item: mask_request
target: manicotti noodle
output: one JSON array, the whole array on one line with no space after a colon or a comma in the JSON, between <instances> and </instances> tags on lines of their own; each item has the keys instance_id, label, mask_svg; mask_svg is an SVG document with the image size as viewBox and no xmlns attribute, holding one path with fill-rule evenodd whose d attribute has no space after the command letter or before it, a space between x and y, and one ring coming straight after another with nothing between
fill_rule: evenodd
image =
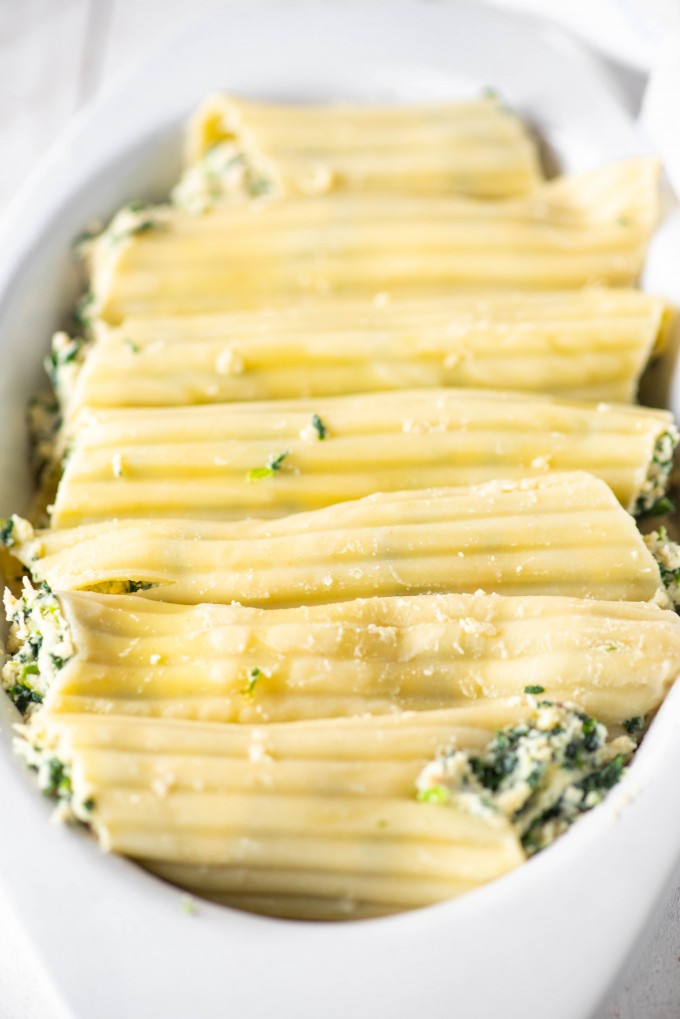
<instances>
[{"instance_id":1,"label":"manicotti noodle","mask_svg":"<svg viewBox=\"0 0 680 1019\"><path fill-rule=\"evenodd\" d=\"M441 745L482 748L491 732L474 710L464 709L258 726L235 725L43 712L34 718L26 734L29 743L39 743L68 763L75 810L93 826L104 849L132 856L159 875L218 902L299 919L344 919L391 913L458 895L505 873L526 859L513 827L501 817L476 816L464 810L440 810L414 801L413 790L418 770ZM504 714L518 716L518 705Z\"/></svg>"},{"instance_id":2,"label":"manicotti noodle","mask_svg":"<svg viewBox=\"0 0 680 1019\"><path fill-rule=\"evenodd\" d=\"M359 599L340 603L273 610L231 605L180 606L137 597L61 592L51 604L42 592L26 590L19 601L7 598L15 655L2 672L6 688L24 675L34 649L31 639L38 631L42 637L31 672L43 686L44 710L54 713L124 715L249 724L454 708L469 705L491 705L515 697L537 684L546 699L575 703L607 724L619 725L631 717L644 718L656 710L680 671L680 621L674 613L649 604L538 596L525 598L478 594ZM60 629L58 654L48 634Z\"/></svg>"},{"instance_id":3,"label":"manicotti noodle","mask_svg":"<svg viewBox=\"0 0 680 1019\"><path fill-rule=\"evenodd\" d=\"M154 314L198 314L260 306L307 296L334 294L351 297L388 290L403 296L459 288L559 290L598 284L628 287L637 280L657 214L657 164L654 160L636 158L581 175L547 182L525 197L492 202L471 199L341 193L318 198L260 200L238 205L219 205L201 216L172 206L121 214L91 247L92 313L115 325L132 316Z\"/></svg>"},{"instance_id":4,"label":"manicotti noodle","mask_svg":"<svg viewBox=\"0 0 680 1019\"><path fill-rule=\"evenodd\" d=\"M198 407L87 411L75 435L53 507L52 525L59 528L116 517L192 517L210 519L284 516L383 491L458 485L542 475L552 470L586 470L606 481L627 510L646 510L665 490L677 436L669 412L620 405L568 403L546 397L477 390L434 389L293 401L256 402Z\"/></svg>"},{"instance_id":5,"label":"manicotti noodle","mask_svg":"<svg viewBox=\"0 0 680 1019\"><path fill-rule=\"evenodd\" d=\"M577 399L631 401L635 396L639 375L665 335L669 311L664 301L631 289L596 289L575 293L468 296L439 295L426 299L359 300L347 302L331 298L281 308L207 316L129 318L114 328L99 322L82 368L72 360L73 346L57 333L53 353L63 414L70 420L83 408L162 406L306 397L412 388L450 386L546 392Z\"/></svg>"},{"instance_id":6,"label":"manicotti noodle","mask_svg":"<svg viewBox=\"0 0 680 1019\"><path fill-rule=\"evenodd\" d=\"M552 473L539 478L466 487L379 494L305 513L264 521L122 519L64 529L35 532L27 523L14 518L11 552L26 566L35 581L45 581L55 590L92 589L116 594L134 590L151 599L190 605L204 601L276 608L380 596L442 592L471 593L479 589L508 595L549 594L637 601L666 600L659 568L636 527L605 484L588 473Z\"/></svg>"},{"instance_id":7,"label":"manicotti noodle","mask_svg":"<svg viewBox=\"0 0 680 1019\"><path fill-rule=\"evenodd\" d=\"M187 160L193 168L179 186L180 195L196 201L198 196L213 202L222 187L230 198L245 190L251 182L284 195L317 194L338 190L440 194L459 193L492 198L525 193L541 182L542 174L535 144L523 123L491 94L473 101L407 106L324 106L266 104L217 93L204 100L188 128Z\"/></svg>"}]
</instances>

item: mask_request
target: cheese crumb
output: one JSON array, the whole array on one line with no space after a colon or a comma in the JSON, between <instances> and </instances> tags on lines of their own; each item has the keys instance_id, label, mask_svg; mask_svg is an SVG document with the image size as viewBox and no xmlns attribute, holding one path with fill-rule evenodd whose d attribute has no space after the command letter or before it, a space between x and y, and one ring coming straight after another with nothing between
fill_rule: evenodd
<instances>
[{"instance_id":1,"label":"cheese crumb","mask_svg":"<svg viewBox=\"0 0 680 1019\"><path fill-rule=\"evenodd\" d=\"M235 375L243 374L245 367L244 359L235 351L231 348L225 348L217 357L215 363L215 370L217 374L224 376Z\"/></svg>"}]
</instances>

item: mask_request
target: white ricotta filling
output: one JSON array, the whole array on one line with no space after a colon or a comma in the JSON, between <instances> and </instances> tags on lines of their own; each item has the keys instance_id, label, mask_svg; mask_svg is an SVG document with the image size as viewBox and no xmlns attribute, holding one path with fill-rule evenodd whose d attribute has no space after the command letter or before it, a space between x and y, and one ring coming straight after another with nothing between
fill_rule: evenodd
<instances>
[{"instance_id":1,"label":"white ricotta filling","mask_svg":"<svg viewBox=\"0 0 680 1019\"><path fill-rule=\"evenodd\" d=\"M576 706L539 702L529 697L527 722L499 732L482 754L475 755L468 751L446 750L422 770L416 783L418 800L439 805L452 805L478 815L502 814L515 826L529 854L547 846L584 812L603 800L608 790L619 779L637 744L626 735L610 741L605 726L584 714Z\"/></svg>"}]
</instances>

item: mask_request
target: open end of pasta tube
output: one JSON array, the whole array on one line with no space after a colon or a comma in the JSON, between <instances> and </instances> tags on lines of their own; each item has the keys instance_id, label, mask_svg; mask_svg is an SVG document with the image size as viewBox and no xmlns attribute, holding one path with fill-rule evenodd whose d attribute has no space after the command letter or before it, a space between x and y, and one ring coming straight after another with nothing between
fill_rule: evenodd
<instances>
[{"instance_id":1,"label":"open end of pasta tube","mask_svg":"<svg viewBox=\"0 0 680 1019\"><path fill-rule=\"evenodd\" d=\"M0 519L0 550L9 561L18 560L23 566L28 578L48 592L51 586L47 578L41 577L38 564L45 553L43 540L29 521L15 514L6 519ZM80 581L69 585L69 589L114 595L142 593L162 587L171 587L173 582L148 572L131 577L128 570L115 570L101 571L96 580L91 581L86 577L82 577ZM52 582L52 586L64 587L64 582L62 577L60 585Z\"/></svg>"},{"instance_id":2,"label":"open end of pasta tube","mask_svg":"<svg viewBox=\"0 0 680 1019\"><path fill-rule=\"evenodd\" d=\"M187 169L172 193L172 202L178 207L195 214L206 212L217 202L230 200L235 201L247 201L255 199L280 197L281 187L274 165L248 151L244 145L228 140L213 145L195 165Z\"/></svg>"},{"instance_id":3,"label":"open end of pasta tube","mask_svg":"<svg viewBox=\"0 0 680 1019\"><path fill-rule=\"evenodd\" d=\"M418 778L418 798L425 803L460 806L475 813L492 814L499 812L512 823L520 835L525 851L530 855L548 846L584 812L602 802L607 791L618 782L637 745L630 735L622 735L610 741L607 728L572 704L565 705L546 700L535 701L521 724L500 730L481 755L449 750L425 767ZM629 719L625 727L633 735L642 731L642 719Z\"/></svg>"}]
</instances>

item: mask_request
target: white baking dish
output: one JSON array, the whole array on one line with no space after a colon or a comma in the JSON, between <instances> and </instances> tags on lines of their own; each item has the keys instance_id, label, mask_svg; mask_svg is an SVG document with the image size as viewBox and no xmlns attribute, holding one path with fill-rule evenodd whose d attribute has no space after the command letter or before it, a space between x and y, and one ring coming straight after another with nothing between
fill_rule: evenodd
<instances>
[{"instance_id":1,"label":"white baking dish","mask_svg":"<svg viewBox=\"0 0 680 1019\"><path fill-rule=\"evenodd\" d=\"M513 874L461 900L396 918L339 925L296 924L258 918L201 903L192 918L181 909L181 894L123 860L105 857L83 833L50 825L48 808L11 752L12 708L0 697L0 885L12 902L68 1014L79 1019L206 1019L227 1014L237 1019L375 1017L585 1019L599 1001L635 943L680 857L680 689L669 696L629 774L607 801L549 850ZM272 2L228 6L160 50L140 70L78 119L35 172L5 220L0 249L0 515L24 506L28 493L23 410L40 377L40 363L50 333L73 302L79 284L68 248L72 237L94 216L106 216L130 196L155 197L165 193L178 172L181 120L202 95L216 86L273 98L377 100L442 98L492 85L536 124L566 169L580 169L644 149L615 78L594 57L559 32L471 4L379 3L290 5ZM680 301L680 277L672 294L673 274L680 261L680 227L669 219L653 250L647 285Z\"/></svg>"}]
</instances>

